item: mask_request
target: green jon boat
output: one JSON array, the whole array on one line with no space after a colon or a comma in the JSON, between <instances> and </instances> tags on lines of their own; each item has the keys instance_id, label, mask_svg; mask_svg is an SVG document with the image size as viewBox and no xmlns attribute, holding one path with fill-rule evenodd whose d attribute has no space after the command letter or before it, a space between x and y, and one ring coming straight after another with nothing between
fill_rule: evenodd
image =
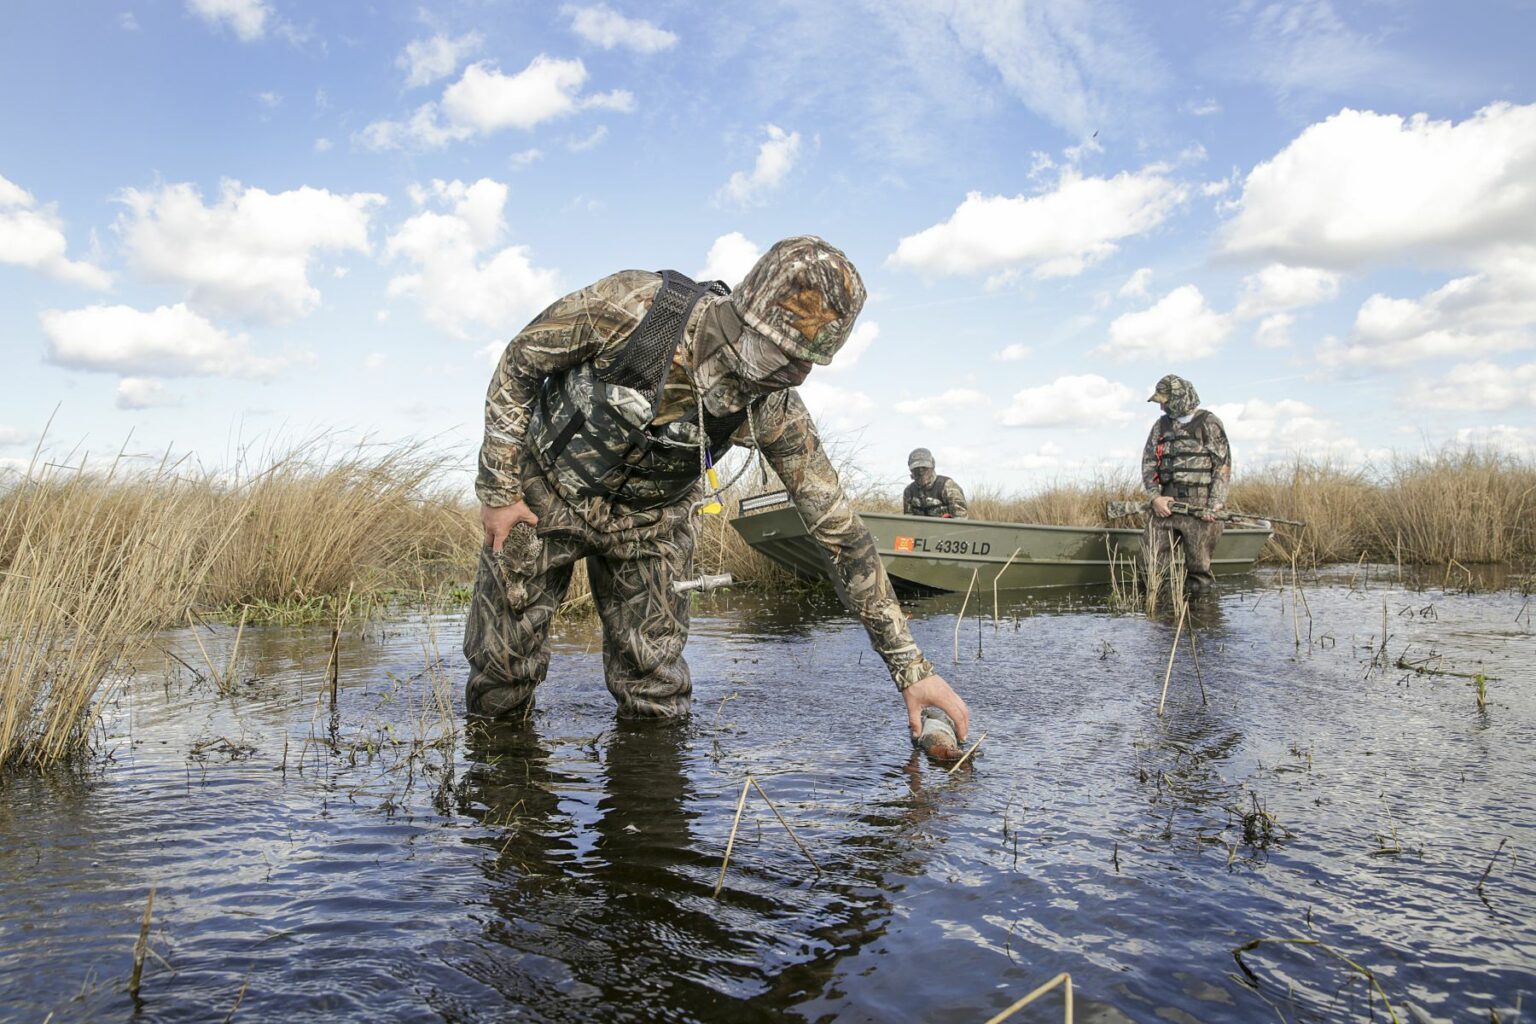
<instances>
[{"instance_id":1,"label":"green jon boat","mask_svg":"<svg viewBox=\"0 0 1536 1024\"><path fill-rule=\"evenodd\" d=\"M920 517L878 513L861 513L894 585L906 592L966 591L974 579L978 588L1008 590L1110 584L1112 564L1126 565L1139 554L1143 530L1136 528L1073 527ZM781 491L745 499L731 524L752 548L805 578L829 581L833 572L828 554L812 537L786 492ZM1213 558L1213 572L1220 576L1250 572L1272 531L1266 528L1229 528L1222 533Z\"/></svg>"}]
</instances>

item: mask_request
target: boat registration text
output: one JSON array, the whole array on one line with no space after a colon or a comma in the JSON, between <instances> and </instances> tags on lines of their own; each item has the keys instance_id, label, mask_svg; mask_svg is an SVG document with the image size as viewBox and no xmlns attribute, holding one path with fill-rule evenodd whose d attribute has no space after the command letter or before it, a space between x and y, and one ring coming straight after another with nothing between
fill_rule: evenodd
<instances>
[{"instance_id":1,"label":"boat registration text","mask_svg":"<svg viewBox=\"0 0 1536 1024\"><path fill-rule=\"evenodd\" d=\"M944 539L932 540L924 537L896 536L894 546L895 552L986 555L991 552L991 542L973 541L962 539Z\"/></svg>"}]
</instances>

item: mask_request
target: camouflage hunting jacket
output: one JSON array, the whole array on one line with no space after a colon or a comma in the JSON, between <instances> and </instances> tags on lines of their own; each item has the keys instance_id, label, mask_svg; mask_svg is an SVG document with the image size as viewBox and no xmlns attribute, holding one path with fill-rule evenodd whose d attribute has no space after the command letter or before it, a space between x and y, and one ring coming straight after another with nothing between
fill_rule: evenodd
<instances>
[{"instance_id":1,"label":"camouflage hunting jacket","mask_svg":"<svg viewBox=\"0 0 1536 1024\"><path fill-rule=\"evenodd\" d=\"M631 546L669 530L684 528L699 488L667 507L634 514L599 497L573 502L562 496L524 450L533 408L545 379L588 363L603 369L616 358L627 335L638 325L660 284L659 274L632 270L617 273L561 298L542 312L508 344L491 378L485 408L485 429L475 490L481 502L494 507L512 504L526 496L544 527L547 516L552 527L572 517ZM900 690L935 672L914 641L869 532L852 507L799 393L789 388L753 402L750 415L731 437L732 444L758 449L777 473L813 536L827 551L841 582L840 591L851 611L858 616ZM685 340L676 353L653 422L670 424L697 404L688 374L690 353ZM711 300L706 299L692 312L687 336L691 336Z\"/></svg>"},{"instance_id":2,"label":"camouflage hunting jacket","mask_svg":"<svg viewBox=\"0 0 1536 1024\"><path fill-rule=\"evenodd\" d=\"M1142 465L1143 488L1149 497L1168 496L1198 504L1226 505L1230 486L1231 460L1230 445L1223 425L1215 413L1198 409L1186 425L1164 414L1155 422L1144 447Z\"/></svg>"},{"instance_id":3,"label":"camouflage hunting jacket","mask_svg":"<svg viewBox=\"0 0 1536 1024\"><path fill-rule=\"evenodd\" d=\"M903 514L909 515L963 519L968 517L968 506L962 489L956 482L946 476L937 475L926 489L914 480L904 491L902 504Z\"/></svg>"}]
</instances>

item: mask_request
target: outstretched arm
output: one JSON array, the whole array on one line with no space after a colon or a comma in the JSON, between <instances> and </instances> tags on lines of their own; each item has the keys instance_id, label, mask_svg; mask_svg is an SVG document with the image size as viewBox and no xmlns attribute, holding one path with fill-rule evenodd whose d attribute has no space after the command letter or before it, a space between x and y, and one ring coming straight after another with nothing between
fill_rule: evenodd
<instances>
[{"instance_id":1,"label":"outstretched arm","mask_svg":"<svg viewBox=\"0 0 1536 1024\"><path fill-rule=\"evenodd\" d=\"M919 714L924 706L943 708L956 723L958 736L963 739L968 731L968 710L964 702L937 673L915 643L867 528L855 513L799 394L792 389L769 396L753 408L756 442L781 479L814 539L827 550L850 610L859 617L907 704L910 731L914 736L920 731ZM745 426L736 439L748 445L754 442Z\"/></svg>"}]
</instances>

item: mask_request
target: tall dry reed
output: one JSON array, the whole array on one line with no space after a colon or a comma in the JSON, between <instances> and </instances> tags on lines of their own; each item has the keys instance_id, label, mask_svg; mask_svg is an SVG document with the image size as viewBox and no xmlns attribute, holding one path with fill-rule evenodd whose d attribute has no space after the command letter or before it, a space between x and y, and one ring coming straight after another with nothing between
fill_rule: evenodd
<instances>
[{"instance_id":1,"label":"tall dry reed","mask_svg":"<svg viewBox=\"0 0 1536 1024\"><path fill-rule=\"evenodd\" d=\"M54 763L83 749L112 683L149 641L151 629L182 615L212 563L222 554L234 520L209 506L196 483L177 476L176 467L163 464L129 475L121 461L102 474L36 461L0 496L0 766Z\"/></svg>"}]
</instances>

